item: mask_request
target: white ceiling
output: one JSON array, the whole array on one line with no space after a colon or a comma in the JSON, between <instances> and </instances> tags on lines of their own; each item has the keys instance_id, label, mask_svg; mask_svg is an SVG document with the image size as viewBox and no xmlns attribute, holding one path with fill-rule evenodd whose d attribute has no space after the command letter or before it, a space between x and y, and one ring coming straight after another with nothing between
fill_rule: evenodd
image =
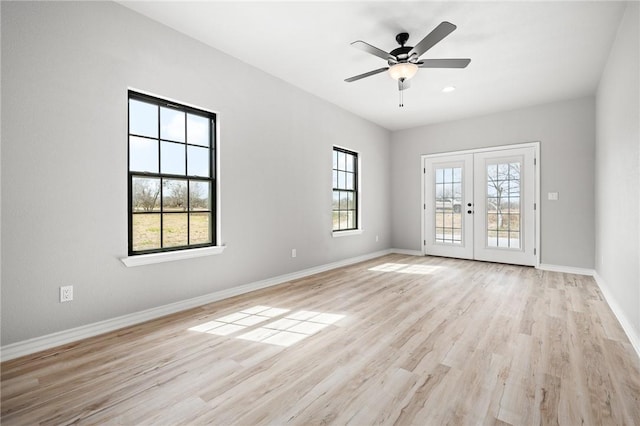
<instances>
[{"instance_id":1,"label":"white ceiling","mask_svg":"<svg viewBox=\"0 0 640 426\"><path fill-rule=\"evenodd\" d=\"M214 1L142 2L120 1L123 5L192 37L390 130L395 130L594 94L624 9L624 3L605 1L571 2L381 2L340 2L336 1L308 2L226 2ZM409 45L414 45L442 21L449 21L459 28L426 53L421 58L472 58L467 69L420 69L404 96L405 108L399 108L397 84L385 73L350 83L343 82L345 78L386 66L386 61L349 46L352 41L363 40L388 52L397 46L394 35L402 31L410 33ZM444 86L454 86L458 89L451 93L441 93Z\"/></svg>"}]
</instances>

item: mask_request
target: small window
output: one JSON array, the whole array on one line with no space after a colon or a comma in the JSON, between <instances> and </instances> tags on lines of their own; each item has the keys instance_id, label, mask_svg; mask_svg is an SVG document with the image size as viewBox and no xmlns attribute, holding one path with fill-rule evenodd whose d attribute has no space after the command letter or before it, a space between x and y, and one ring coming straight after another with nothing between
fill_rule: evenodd
<instances>
[{"instance_id":1,"label":"small window","mask_svg":"<svg viewBox=\"0 0 640 426\"><path fill-rule=\"evenodd\" d=\"M339 231L354 230L358 229L358 153L334 146L333 151L333 231Z\"/></svg>"},{"instance_id":2,"label":"small window","mask_svg":"<svg viewBox=\"0 0 640 426\"><path fill-rule=\"evenodd\" d=\"M129 117L128 123L129 237L129 255L152 253L213 246L216 242L215 227L216 222L215 141L216 115L210 112L181 105L154 97L130 91L128 103Z\"/></svg>"}]
</instances>

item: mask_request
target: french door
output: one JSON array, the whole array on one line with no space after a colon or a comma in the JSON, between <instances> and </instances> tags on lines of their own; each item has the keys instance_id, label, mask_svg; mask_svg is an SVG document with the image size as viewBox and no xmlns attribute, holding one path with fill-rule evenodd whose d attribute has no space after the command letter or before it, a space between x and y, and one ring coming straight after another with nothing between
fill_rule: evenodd
<instances>
[{"instance_id":1,"label":"french door","mask_svg":"<svg viewBox=\"0 0 640 426\"><path fill-rule=\"evenodd\" d=\"M536 175L536 146L496 149L456 154L424 156L424 254L525 265L536 265L536 202L535 197Z\"/></svg>"}]
</instances>

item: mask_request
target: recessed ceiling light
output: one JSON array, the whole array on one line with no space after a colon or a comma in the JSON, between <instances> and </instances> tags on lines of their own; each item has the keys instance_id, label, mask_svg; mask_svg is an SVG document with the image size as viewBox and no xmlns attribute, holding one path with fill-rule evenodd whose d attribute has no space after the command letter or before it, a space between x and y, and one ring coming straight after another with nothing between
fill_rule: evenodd
<instances>
[{"instance_id":1,"label":"recessed ceiling light","mask_svg":"<svg viewBox=\"0 0 640 426\"><path fill-rule=\"evenodd\" d=\"M447 93L455 91L457 89L453 86L446 86L448 87L444 87L442 90L443 93Z\"/></svg>"}]
</instances>

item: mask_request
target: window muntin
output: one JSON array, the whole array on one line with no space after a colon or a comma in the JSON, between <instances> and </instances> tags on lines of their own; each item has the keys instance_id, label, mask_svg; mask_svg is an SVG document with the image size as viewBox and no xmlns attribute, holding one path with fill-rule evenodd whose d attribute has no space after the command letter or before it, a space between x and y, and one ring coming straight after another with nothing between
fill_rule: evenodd
<instances>
[{"instance_id":1,"label":"window muntin","mask_svg":"<svg viewBox=\"0 0 640 426\"><path fill-rule=\"evenodd\" d=\"M358 229L358 153L341 148L333 147L333 209L332 213L333 225L333 231L337 231L354 230Z\"/></svg>"},{"instance_id":2,"label":"window muntin","mask_svg":"<svg viewBox=\"0 0 640 426\"><path fill-rule=\"evenodd\" d=\"M129 115L128 138L129 160L129 255L143 254L212 246L216 244L215 225L215 153L215 131L216 117L213 113L181 105L154 97L129 91Z\"/></svg>"}]
</instances>

